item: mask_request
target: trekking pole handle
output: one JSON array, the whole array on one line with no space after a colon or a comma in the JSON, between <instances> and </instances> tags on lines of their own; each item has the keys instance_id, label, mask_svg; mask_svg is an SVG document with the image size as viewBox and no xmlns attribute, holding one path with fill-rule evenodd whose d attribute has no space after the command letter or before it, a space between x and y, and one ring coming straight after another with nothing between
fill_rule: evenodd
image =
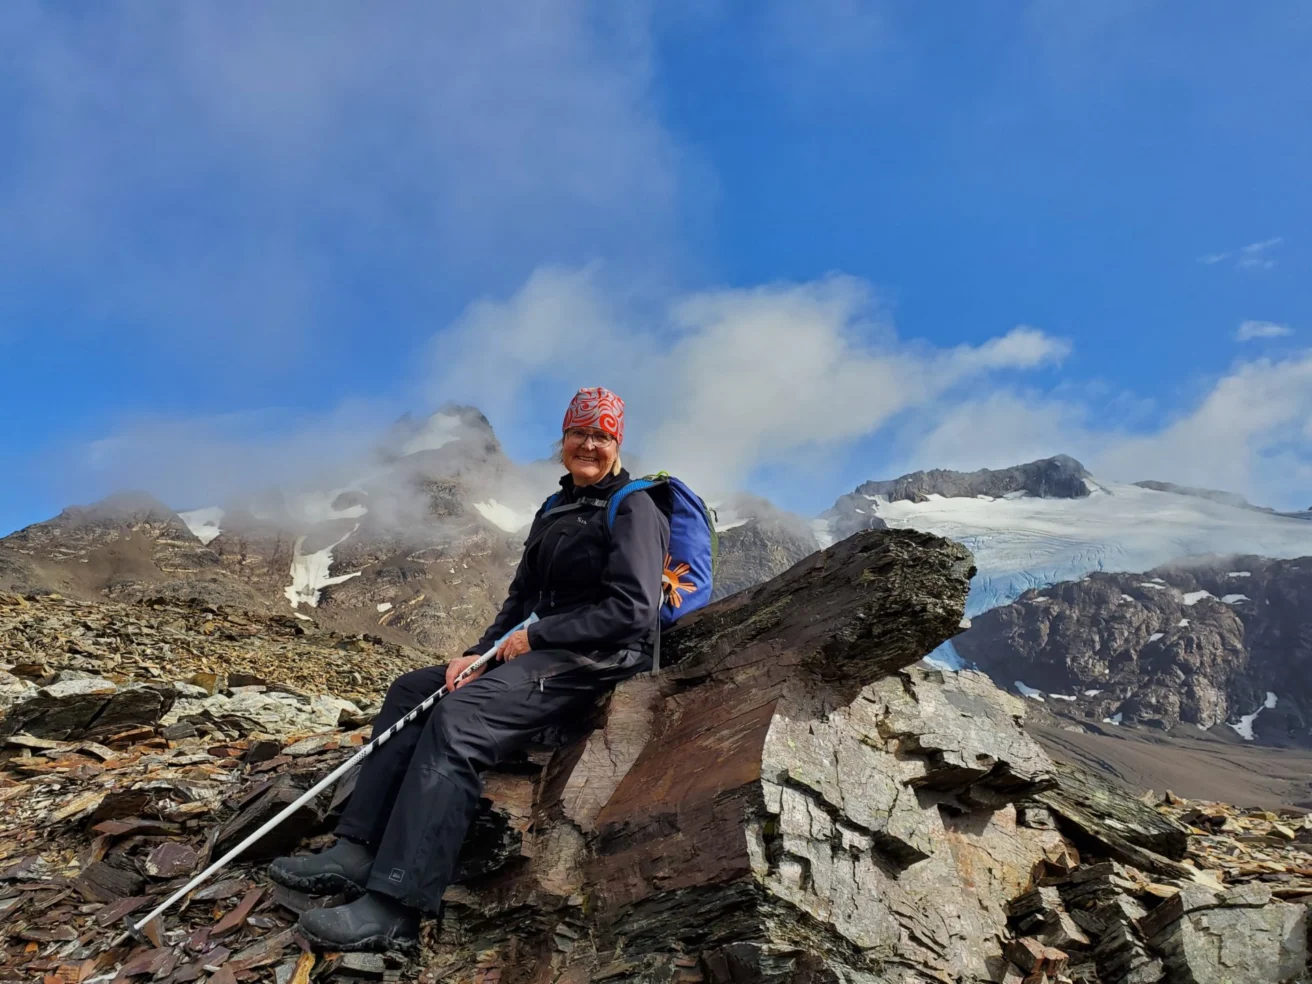
<instances>
[{"instance_id":1,"label":"trekking pole handle","mask_svg":"<svg viewBox=\"0 0 1312 984\"><path fill-rule=\"evenodd\" d=\"M441 688L403 716L395 723L365 745L356 753L218 860L177 891L133 926L134 931L141 932L150 921L163 913L178 900L203 883L345 774L447 693L445 683ZM512 634L538 621L538 616L534 613L506 633L457 677L456 683L484 666L495 657L502 643Z\"/></svg>"}]
</instances>

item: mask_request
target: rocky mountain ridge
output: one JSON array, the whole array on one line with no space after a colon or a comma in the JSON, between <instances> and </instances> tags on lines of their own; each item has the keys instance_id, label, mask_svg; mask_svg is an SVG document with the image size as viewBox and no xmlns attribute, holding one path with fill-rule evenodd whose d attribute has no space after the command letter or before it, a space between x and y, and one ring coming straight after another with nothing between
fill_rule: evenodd
<instances>
[{"instance_id":1,"label":"rocky mountain ridge","mask_svg":"<svg viewBox=\"0 0 1312 984\"><path fill-rule=\"evenodd\" d=\"M861 485L814 524L747 494L718 504L721 545L715 599L769 580L839 536L890 526L939 533L971 547L978 564L966 611L981 626L932 655L949 667L977 658L1001 683L1075 698L1065 710L1098 727L1119 720L1173 729L1183 722L1213 729L1255 720L1257 742L1302 742L1308 706L1299 680L1308 624L1291 605L1232 605L1222 603L1190 633L1166 624L1152 604L1125 607L1119 596L1140 598L1146 576L1132 575L1102 600L1079 598L1060 628L994 629L1019 616L999 612L1024 592L1078 579L1101 569L1142 570L1220 545L1280 556L1312 555L1312 527L1225 495L1146 482L1127 487L1097 483L1075 459L1060 456L1010 468L967 473L937 470ZM311 628L442 652L465 648L499 607L533 509L554 483L556 466L510 462L485 417L471 408L449 407L431 417L402 419L383 437L370 461L309 488L178 513L143 493L118 494L91 507L73 509L0 540L0 587L28 594L51 591L87 602L172 600L289 617ZM1226 585L1168 579L1177 596L1201 589L1226 598ZM1007 656L1008 648L1041 656ZM1267 570L1258 560L1235 564Z\"/></svg>"},{"instance_id":2,"label":"rocky mountain ridge","mask_svg":"<svg viewBox=\"0 0 1312 984\"><path fill-rule=\"evenodd\" d=\"M1091 573L1086 578L1024 593L1015 603L976 616L970 631L953 642L961 656L990 674L998 684L1040 698L1065 712L1106 724L1141 724L1166 730L1187 724L1204 730L1224 727L1241 739L1308 745L1312 731L1312 558L1284 560L1242 556L1199 561L1140 574Z\"/></svg>"},{"instance_id":3,"label":"rocky mountain ridge","mask_svg":"<svg viewBox=\"0 0 1312 984\"><path fill-rule=\"evenodd\" d=\"M291 616L327 629L443 651L462 648L484 628L500 605L534 511L555 485L560 468L542 461L520 466L506 458L488 420L471 407L448 407L426 419L403 418L381 439L372 460L353 467L354 478L327 476L319 485L288 492L270 492L235 503L178 512L143 492L120 493L87 507L71 507L52 520L27 527L0 540L0 588L24 594L54 593L83 600L141 601L167 599ZM768 580L818 548L807 522L756 497L742 495L725 504L716 598Z\"/></svg>"}]
</instances>

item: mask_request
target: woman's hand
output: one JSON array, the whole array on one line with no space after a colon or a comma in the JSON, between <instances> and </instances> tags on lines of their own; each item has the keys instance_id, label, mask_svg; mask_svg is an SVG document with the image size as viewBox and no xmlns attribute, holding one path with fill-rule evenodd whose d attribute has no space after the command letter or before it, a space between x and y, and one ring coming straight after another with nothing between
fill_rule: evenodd
<instances>
[{"instance_id":1,"label":"woman's hand","mask_svg":"<svg viewBox=\"0 0 1312 984\"><path fill-rule=\"evenodd\" d=\"M448 693L477 679L486 670L486 665L465 676L463 680L456 681L462 671L479 659L479 655L470 655L455 659L448 663L446 670L446 688Z\"/></svg>"},{"instance_id":2,"label":"woman's hand","mask_svg":"<svg viewBox=\"0 0 1312 984\"><path fill-rule=\"evenodd\" d=\"M531 650L526 629L519 629L506 638L497 650L497 659L504 661L509 661Z\"/></svg>"}]
</instances>

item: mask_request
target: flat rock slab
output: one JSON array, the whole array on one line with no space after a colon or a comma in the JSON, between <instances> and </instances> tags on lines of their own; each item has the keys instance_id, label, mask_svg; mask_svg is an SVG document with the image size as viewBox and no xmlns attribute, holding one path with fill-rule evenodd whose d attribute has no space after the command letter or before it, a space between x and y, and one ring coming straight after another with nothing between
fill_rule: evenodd
<instances>
[{"instance_id":1,"label":"flat rock slab","mask_svg":"<svg viewBox=\"0 0 1312 984\"><path fill-rule=\"evenodd\" d=\"M133 685L118 687L108 680L63 680L42 688L33 695L12 705L0 725L0 734L10 735L21 732L37 737L64 740L108 735L129 726L156 725L173 704L174 696L172 689L147 685Z\"/></svg>"}]
</instances>

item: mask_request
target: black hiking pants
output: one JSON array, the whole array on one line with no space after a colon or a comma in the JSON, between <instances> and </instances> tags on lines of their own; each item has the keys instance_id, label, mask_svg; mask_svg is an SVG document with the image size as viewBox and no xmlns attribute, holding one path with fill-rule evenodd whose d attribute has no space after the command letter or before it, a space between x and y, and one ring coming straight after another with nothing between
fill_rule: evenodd
<instances>
[{"instance_id":1,"label":"black hiking pants","mask_svg":"<svg viewBox=\"0 0 1312 984\"><path fill-rule=\"evenodd\" d=\"M432 709L395 735L365 760L335 833L371 847L377 854L367 888L436 914L442 896L454 874L460 849L482 793L482 772L520 749L542 728L585 712L601 694L620 681L650 667L650 657L632 650L594 659L558 650L528 652L506 663L494 662L479 678L437 701ZM405 673L392 684L372 730L375 737L444 684L446 666L436 666Z\"/></svg>"}]
</instances>

